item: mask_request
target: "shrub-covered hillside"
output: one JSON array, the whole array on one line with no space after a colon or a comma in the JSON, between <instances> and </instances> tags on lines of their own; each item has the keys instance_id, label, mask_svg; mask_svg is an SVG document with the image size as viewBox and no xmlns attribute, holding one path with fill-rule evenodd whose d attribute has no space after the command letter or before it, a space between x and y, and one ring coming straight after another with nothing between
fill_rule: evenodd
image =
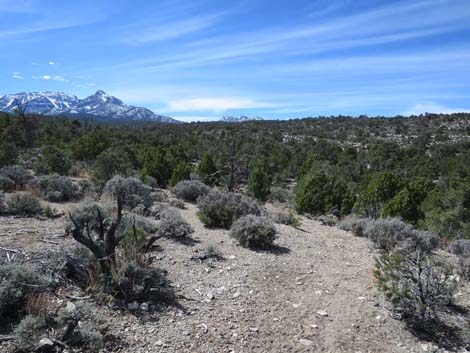
<instances>
[{"instance_id":1,"label":"shrub-covered hillside","mask_svg":"<svg viewBox=\"0 0 470 353\"><path fill-rule=\"evenodd\" d=\"M330 213L340 216L353 212L368 217L397 217L420 228L431 229L445 238L470 237L470 120L468 114L437 115L430 114L415 117L377 118L360 117L312 118L283 121L256 121L237 124L215 123L195 123L179 125L152 123L131 126L98 124L88 120L76 120L35 116L18 116L2 113L0 117L0 187L5 191L14 188L21 188L25 182L12 166L17 165L33 170L36 175L51 174L78 176L89 175L98 187L102 186L116 174L140 177L142 181L164 187L172 187L180 181L196 177L210 186L219 186L230 190L244 189L263 202L295 187L295 205L298 211L320 215ZM48 191L52 198L61 191Z\"/></svg>"}]
</instances>

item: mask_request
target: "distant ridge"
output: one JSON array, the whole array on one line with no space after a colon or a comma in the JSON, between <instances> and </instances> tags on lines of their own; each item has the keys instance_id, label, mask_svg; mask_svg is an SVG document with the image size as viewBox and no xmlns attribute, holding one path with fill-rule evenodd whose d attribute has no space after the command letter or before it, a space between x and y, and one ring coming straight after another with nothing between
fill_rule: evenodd
<instances>
[{"instance_id":1,"label":"distant ridge","mask_svg":"<svg viewBox=\"0 0 470 353\"><path fill-rule=\"evenodd\" d=\"M156 114L146 108L131 106L126 105L119 99L108 94L99 89L96 93L83 99L79 99L74 95L56 92L40 92L22 93L0 96L0 111L13 112L20 105L26 107L26 113L53 116L61 115L70 116L95 116L106 120L115 121L150 121L170 123L181 123L181 122L166 116Z\"/></svg>"},{"instance_id":2,"label":"distant ridge","mask_svg":"<svg viewBox=\"0 0 470 353\"><path fill-rule=\"evenodd\" d=\"M221 120L219 121L224 122L236 122L255 121L259 121L264 120L263 118L259 117L253 117L243 116L243 115L239 117L227 116L223 116Z\"/></svg>"}]
</instances>

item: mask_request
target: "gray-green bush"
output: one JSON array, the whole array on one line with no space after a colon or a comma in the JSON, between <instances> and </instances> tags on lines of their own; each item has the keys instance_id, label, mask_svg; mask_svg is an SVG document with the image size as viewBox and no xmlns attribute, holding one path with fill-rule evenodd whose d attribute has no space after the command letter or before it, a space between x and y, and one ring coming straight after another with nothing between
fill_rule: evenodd
<instances>
[{"instance_id":1,"label":"gray-green bush","mask_svg":"<svg viewBox=\"0 0 470 353\"><path fill-rule=\"evenodd\" d=\"M208 194L211 189L206 185L200 181L196 180L184 180L177 183L172 189L172 191L177 198L182 199L188 202L195 202L198 197L204 196Z\"/></svg>"},{"instance_id":2,"label":"gray-green bush","mask_svg":"<svg viewBox=\"0 0 470 353\"><path fill-rule=\"evenodd\" d=\"M2 175L0 175L0 191L8 191L13 189L15 185L14 181L9 178L9 177Z\"/></svg>"},{"instance_id":3,"label":"gray-green bush","mask_svg":"<svg viewBox=\"0 0 470 353\"><path fill-rule=\"evenodd\" d=\"M396 309L401 312L404 318L425 327L429 323L437 318L438 311L448 305L452 304L458 287L458 282L451 267L447 264L430 255L426 255L417 250L417 252L404 254L394 253L383 255L377 259L374 274L378 282L379 289L384 293L386 297Z\"/></svg>"},{"instance_id":4,"label":"gray-green bush","mask_svg":"<svg viewBox=\"0 0 470 353\"><path fill-rule=\"evenodd\" d=\"M234 239L236 239L241 246L254 249L259 248L266 248L272 244L276 237L276 228L269 218L251 215L247 215L242 217L233 224L230 234Z\"/></svg>"},{"instance_id":5,"label":"gray-green bush","mask_svg":"<svg viewBox=\"0 0 470 353\"><path fill-rule=\"evenodd\" d=\"M143 206L146 210L152 206L153 202L150 195L151 191L150 187L149 187L136 178L130 177L125 178L120 176L115 176L107 182L102 193L112 196L118 202L118 207L122 207L125 209L132 210L138 206Z\"/></svg>"},{"instance_id":6,"label":"gray-green bush","mask_svg":"<svg viewBox=\"0 0 470 353\"><path fill-rule=\"evenodd\" d=\"M21 351L29 352L36 351L39 347L39 341L46 336L47 325L45 319L42 317L37 317L29 315L22 319L14 331L15 343L17 348Z\"/></svg>"},{"instance_id":7,"label":"gray-green bush","mask_svg":"<svg viewBox=\"0 0 470 353\"><path fill-rule=\"evenodd\" d=\"M19 264L5 264L0 266L0 325L6 324L20 319L25 313L25 306L28 296L44 292L50 283L50 279L38 273L38 271L29 265Z\"/></svg>"},{"instance_id":8,"label":"gray-green bush","mask_svg":"<svg viewBox=\"0 0 470 353\"><path fill-rule=\"evenodd\" d=\"M44 175L46 176L41 176L33 180L30 184L34 188L38 189L42 195L52 202L63 202L81 199L83 190L79 184L75 183L69 178L65 176L55 175Z\"/></svg>"},{"instance_id":9,"label":"gray-green bush","mask_svg":"<svg viewBox=\"0 0 470 353\"><path fill-rule=\"evenodd\" d=\"M225 193L214 190L208 194L199 198L198 201L198 206L199 210L198 215L199 219L207 226L214 227L230 228L234 221L245 215L261 215L261 208L255 200L237 193Z\"/></svg>"},{"instance_id":10,"label":"gray-green bush","mask_svg":"<svg viewBox=\"0 0 470 353\"><path fill-rule=\"evenodd\" d=\"M30 194L13 194L7 199L6 204L6 209L7 213L14 215L27 216L34 216L39 214L43 211L39 200L35 197Z\"/></svg>"},{"instance_id":11,"label":"gray-green bush","mask_svg":"<svg viewBox=\"0 0 470 353\"><path fill-rule=\"evenodd\" d=\"M18 165L14 165L12 166L6 166L2 168L0 168L0 176L3 176L8 178L14 182L15 186L15 187L22 188L26 185L27 185L29 181L33 179L33 175L29 171L22 167Z\"/></svg>"},{"instance_id":12,"label":"gray-green bush","mask_svg":"<svg viewBox=\"0 0 470 353\"><path fill-rule=\"evenodd\" d=\"M364 234L372 241L377 248L387 251L391 251L398 246L401 250L410 251L420 250L422 252L429 252L436 248L439 244L439 240L438 237L429 232L416 231L412 226L394 218L371 220L366 222L365 230Z\"/></svg>"},{"instance_id":13,"label":"gray-green bush","mask_svg":"<svg viewBox=\"0 0 470 353\"><path fill-rule=\"evenodd\" d=\"M365 235L365 230L367 226L368 223L371 222L371 219L365 218L360 218L356 219L346 219L339 222L337 226L341 229L347 231L349 231L353 233L353 235L360 237L364 237Z\"/></svg>"},{"instance_id":14,"label":"gray-green bush","mask_svg":"<svg viewBox=\"0 0 470 353\"><path fill-rule=\"evenodd\" d=\"M470 257L470 240L468 239L459 239L452 242L447 249L450 253L460 256L466 256Z\"/></svg>"},{"instance_id":15,"label":"gray-green bush","mask_svg":"<svg viewBox=\"0 0 470 353\"><path fill-rule=\"evenodd\" d=\"M190 224L185 221L177 210L173 208L168 208L163 210L160 214L160 220L158 226L158 234L165 237L172 238L184 238L188 236L194 232Z\"/></svg>"}]
</instances>

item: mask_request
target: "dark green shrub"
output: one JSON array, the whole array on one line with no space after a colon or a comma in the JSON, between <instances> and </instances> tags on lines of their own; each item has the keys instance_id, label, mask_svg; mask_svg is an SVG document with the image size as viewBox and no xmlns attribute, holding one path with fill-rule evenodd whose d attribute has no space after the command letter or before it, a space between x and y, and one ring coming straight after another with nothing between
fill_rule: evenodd
<instances>
[{"instance_id":1,"label":"dark green shrub","mask_svg":"<svg viewBox=\"0 0 470 353\"><path fill-rule=\"evenodd\" d=\"M276 229L273 223L268 218L251 215L246 215L237 220L233 225L230 232L231 237L237 240L240 245L244 247L256 249L269 247L274 241L276 237Z\"/></svg>"},{"instance_id":2,"label":"dark green shrub","mask_svg":"<svg viewBox=\"0 0 470 353\"><path fill-rule=\"evenodd\" d=\"M36 174L52 174L56 173L62 175L67 175L72 165L69 158L62 148L55 146L51 145L43 146L40 156L34 165L34 170Z\"/></svg>"},{"instance_id":3,"label":"dark green shrub","mask_svg":"<svg viewBox=\"0 0 470 353\"><path fill-rule=\"evenodd\" d=\"M0 167L4 167L3 166L15 164L16 161L18 157L18 151L15 144L9 142L3 141L0 144Z\"/></svg>"},{"instance_id":4,"label":"dark green shrub","mask_svg":"<svg viewBox=\"0 0 470 353\"><path fill-rule=\"evenodd\" d=\"M169 186L172 187L176 185L179 182L183 180L188 180L190 177L192 169L190 164L186 162L180 162L173 171L172 175L170 179Z\"/></svg>"},{"instance_id":5,"label":"dark green shrub","mask_svg":"<svg viewBox=\"0 0 470 353\"><path fill-rule=\"evenodd\" d=\"M267 199L270 194L270 190L272 182L271 178L269 176L265 170L260 164L256 164L250 172L250 174L247 187L248 191L252 196L258 200L263 202L267 200Z\"/></svg>"},{"instance_id":6,"label":"dark green shrub","mask_svg":"<svg viewBox=\"0 0 470 353\"><path fill-rule=\"evenodd\" d=\"M196 180L184 180L179 182L173 187L172 191L177 198L182 199L188 202L192 202L196 201L198 197L204 196L208 194L210 190L208 186L201 182Z\"/></svg>"},{"instance_id":7,"label":"dark green shrub","mask_svg":"<svg viewBox=\"0 0 470 353\"><path fill-rule=\"evenodd\" d=\"M147 175L154 177L158 182L161 187L166 187L171 176L171 167L166 155L166 151L161 147L153 148L145 147L141 153L141 158L143 161L143 167L142 174Z\"/></svg>"},{"instance_id":8,"label":"dark green shrub","mask_svg":"<svg viewBox=\"0 0 470 353\"><path fill-rule=\"evenodd\" d=\"M425 215L421 208L422 203L434 186L429 182L416 181L410 183L403 189L391 200L385 204L381 212L381 216L385 218L388 217L398 217L411 224L417 225L418 221L423 220Z\"/></svg>"},{"instance_id":9,"label":"dark green shrub","mask_svg":"<svg viewBox=\"0 0 470 353\"><path fill-rule=\"evenodd\" d=\"M218 170L214 161L211 154L207 152L204 155L198 166L197 173L202 179L203 182L208 185L214 185L217 183L218 175L217 177L217 172Z\"/></svg>"},{"instance_id":10,"label":"dark green shrub","mask_svg":"<svg viewBox=\"0 0 470 353\"><path fill-rule=\"evenodd\" d=\"M470 179L459 179L451 180L448 187L431 191L428 196L423 202L422 209L425 215L424 224L430 229L442 237L450 239L463 238L470 239Z\"/></svg>"},{"instance_id":11,"label":"dark green shrub","mask_svg":"<svg viewBox=\"0 0 470 353\"><path fill-rule=\"evenodd\" d=\"M185 221L177 210L173 208L164 209L159 215L160 219L158 227L158 234L165 237L172 238L184 238L188 236L194 232L191 226Z\"/></svg>"},{"instance_id":12,"label":"dark green shrub","mask_svg":"<svg viewBox=\"0 0 470 353\"><path fill-rule=\"evenodd\" d=\"M39 200L35 197L30 194L21 194L17 193L19 194L14 194L9 197L6 202L6 209L8 213L13 215L30 216L34 216L39 214L43 211Z\"/></svg>"},{"instance_id":13,"label":"dark green shrub","mask_svg":"<svg viewBox=\"0 0 470 353\"><path fill-rule=\"evenodd\" d=\"M101 187L109 180L118 175L128 175L132 173L133 168L132 164L129 159L129 156L125 152L118 149L108 149L97 156L96 160L93 165L93 171L92 176L97 185Z\"/></svg>"},{"instance_id":14,"label":"dark green shrub","mask_svg":"<svg viewBox=\"0 0 470 353\"><path fill-rule=\"evenodd\" d=\"M322 173L311 175L307 175L301 179L295 189L295 207L298 212L305 212L318 215L334 212L338 212L341 214L346 214L350 212L353 204L353 198L349 189L345 183L333 176L328 176Z\"/></svg>"},{"instance_id":15,"label":"dark green shrub","mask_svg":"<svg viewBox=\"0 0 470 353\"><path fill-rule=\"evenodd\" d=\"M385 171L374 178L368 183L366 188L359 197L356 207L360 213L367 217L377 218L380 214L384 205L389 201L394 198L397 193L401 190L403 183L400 177L394 174L389 171Z\"/></svg>"},{"instance_id":16,"label":"dark green shrub","mask_svg":"<svg viewBox=\"0 0 470 353\"><path fill-rule=\"evenodd\" d=\"M458 284L451 267L431 256L423 255L419 252L404 255L396 253L383 255L377 259L374 274L378 282L379 289L384 293L386 297L396 309L401 312L404 318L425 327L431 322L436 319L438 311L453 303Z\"/></svg>"},{"instance_id":17,"label":"dark green shrub","mask_svg":"<svg viewBox=\"0 0 470 353\"><path fill-rule=\"evenodd\" d=\"M225 193L214 190L206 195L199 198L198 201L198 216L202 223L210 227L215 227L230 228L234 221L245 215L251 214L256 215L261 215L261 208L255 201L248 197L234 193Z\"/></svg>"}]
</instances>

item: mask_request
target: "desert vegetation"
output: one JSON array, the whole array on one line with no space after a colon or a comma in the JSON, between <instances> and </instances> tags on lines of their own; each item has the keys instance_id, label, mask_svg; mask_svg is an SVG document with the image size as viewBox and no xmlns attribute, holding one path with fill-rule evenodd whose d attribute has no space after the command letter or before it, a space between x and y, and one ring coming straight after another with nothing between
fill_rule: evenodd
<instances>
[{"instance_id":1,"label":"desert vegetation","mask_svg":"<svg viewBox=\"0 0 470 353\"><path fill-rule=\"evenodd\" d=\"M198 247L202 234L214 234L215 241L186 258L204 266L203 273L231 271L220 265L228 259L215 247L215 243L237 251L237 256L259 259L290 255L288 245L299 251L316 252L316 246L313 229L318 226L333 232L348 231L352 242L369 246L375 258L374 273L377 287L394 317L403 320L417 337L424 336L440 347L450 347L448 332L460 331L454 345L468 346L468 321L458 294L468 289L470 246L470 148L468 114L430 115L408 118L330 118L232 124L216 123L181 125L156 124L110 125L81 120L28 116L23 116L29 123L24 125L16 115L0 113L0 220L6 224L27 220L54 224L48 233L61 232L61 239L41 238L44 244L61 247L60 253L41 253L37 261L27 247L17 248L0 244L0 316L4 339L20 351L89 351L110 350L120 344L108 327L113 311L118 310L124 315L148 316L172 306L178 307L178 291L195 283L171 267L179 260L165 254L165 249ZM207 293L201 303L211 303L224 288L220 286ZM284 276L283 268L276 268L277 273L257 278L260 282ZM170 281L177 275L183 280L176 286ZM296 285L303 285L303 273L295 280ZM235 292L231 299L237 299L241 293ZM308 252L302 262L309 263ZM285 234L297 234L288 240Z\"/></svg>"}]
</instances>

